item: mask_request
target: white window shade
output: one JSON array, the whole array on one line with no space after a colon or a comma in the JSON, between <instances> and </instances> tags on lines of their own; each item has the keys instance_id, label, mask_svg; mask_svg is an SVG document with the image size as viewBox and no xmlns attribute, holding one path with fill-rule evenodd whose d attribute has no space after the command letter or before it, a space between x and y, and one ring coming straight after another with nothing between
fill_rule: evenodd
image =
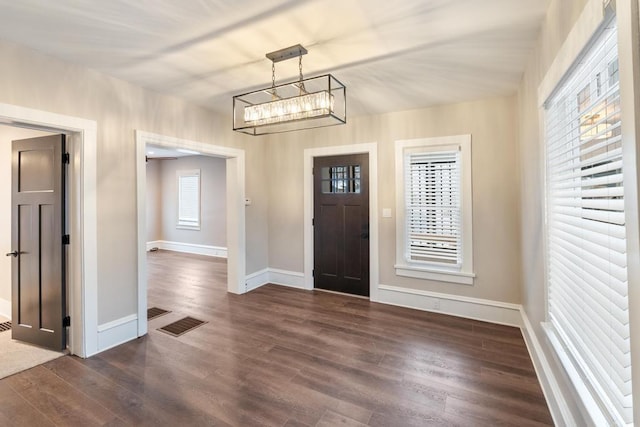
<instances>
[{"instance_id":1,"label":"white window shade","mask_svg":"<svg viewBox=\"0 0 640 427\"><path fill-rule=\"evenodd\" d=\"M396 260L395 269L397 275L414 278L473 285L473 261L471 149L471 134L453 136L396 141L395 147L396 165L396 201L397 215Z\"/></svg>"},{"instance_id":2,"label":"white window shade","mask_svg":"<svg viewBox=\"0 0 640 427\"><path fill-rule=\"evenodd\" d=\"M178 219L177 228L200 229L200 170L190 170L188 171L178 171Z\"/></svg>"},{"instance_id":3,"label":"white window shade","mask_svg":"<svg viewBox=\"0 0 640 427\"><path fill-rule=\"evenodd\" d=\"M622 150L621 139L616 26L614 20L605 29L545 104L546 133L548 284L549 319L576 370L581 376L599 406L616 425L632 423L631 368L628 302L626 236L623 191Z\"/></svg>"},{"instance_id":4,"label":"white window shade","mask_svg":"<svg viewBox=\"0 0 640 427\"><path fill-rule=\"evenodd\" d=\"M436 263L459 267L462 263L461 218L460 163L460 152L457 146L451 151L440 151L408 150L405 155L405 195L406 203L405 210L407 218L406 227L407 242L406 251L407 261L412 262Z\"/></svg>"}]
</instances>

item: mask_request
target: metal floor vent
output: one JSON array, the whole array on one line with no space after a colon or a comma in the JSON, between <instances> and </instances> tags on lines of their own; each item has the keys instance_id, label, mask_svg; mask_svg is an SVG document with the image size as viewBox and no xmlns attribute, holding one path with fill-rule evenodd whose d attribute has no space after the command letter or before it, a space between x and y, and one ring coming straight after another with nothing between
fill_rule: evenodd
<instances>
[{"instance_id":1,"label":"metal floor vent","mask_svg":"<svg viewBox=\"0 0 640 427\"><path fill-rule=\"evenodd\" d=\"M11 322L9 321L7 322L1 322L0 325L0 332L9 331L11 330Z\"/></svg>"},{"instance_id":2,"label":"metal floor vent","mask_svg":"<svg viewBox=\"0 0 640 427\"><path fill-rule=\"evenodd\" d=\"M163 327L157 329L166 333L176 337L180 336L185 333L202 325L208 322L203 321L190 317L186 317Z\"/></svg>"},{"instance_id":3,"label":"metal floor vent","mask_svg":"<svg viewBox=\"0 0 640 427\"><path fill-rule=\"evenodd\" d=\"M171 312L172 311L162 309L157 307L151 307L153 308L148 308L147 313L147 319L150 320L161 316Z\"/></svg>"}]
</instances>

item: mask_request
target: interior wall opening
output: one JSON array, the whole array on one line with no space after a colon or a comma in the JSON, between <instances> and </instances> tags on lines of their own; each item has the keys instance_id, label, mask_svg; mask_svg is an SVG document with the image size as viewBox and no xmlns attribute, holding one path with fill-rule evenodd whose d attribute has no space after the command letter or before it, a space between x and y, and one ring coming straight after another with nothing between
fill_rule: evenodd
<instances>
[{"instance_id":1,"label":"interior wall opening","mask_svg":"<svg viewBox=\"0 0 640 427\"><path fill-rule=\"evenodd\" d=\"M0 327L0 353L3 363L0 367L0 378L22 370L30 368L59 356L56 352L13 339L11 329L12 313L12 300L13 296L12 283L13 264L11 256L3 256L14 250L12 243L12 141L48 136L63 133L71 137L71 133L62 130L56 131L38 128L12 126L0 123L0 249L2 253L0 257ZM68 203L63 209L68 213L69 207ZM69 285L67 281L65 285L68 294ZM69 188L64 190L68 194Z\"/></svg>"},{"instance_id":2,"label":"interior wall opening","mask_svg":"<svg viewBox=\"0 0 640 427\"><path fill-rule=\"evenodd\" d=\"M189 301L197 301L201 295L201 287L209 282L205 280L193 287L194 278L177 277L168 281L154 273L157 264L178 264L183 260L207 260L204 265L211 266L211 270L194 272L200 274L213 276L226 283L227 258L226 219L226 159L218 156L202 155L198 152L174 147L162 147L146 144L146 170L147 268L149 275L147 290L148 305L151 310L148 319L161 310L184 310ZM157 251L166 252L160 255Z\"/></svg>"},{"instance_id":3,"label":"interior wall opening","mask_svg":"<svg viewBox=\"0 0 640 427\"><path fill-rule=\"evenodd\" d=\"M179 251L195 251L206 256L222 257L226 256L226 291L237 294L245 292L245 262L244 159L244 150L218 146L161 135L136 131L137 158L138 248L138 336L147 334L148 280L147 250L158 246ZM192 172L198 170L203 180L200 192L206 191L204 185L212 185L208 178L212 168L218 168L216 173L219 178L224 174L224 195L219 194L214 203L202 201L208 206L201 206L219 212L224 211L224 227L220 228L218 224L193 224L194 218L186 214L186 225L179 227L181 213L177 204L178 199L179 171ZM167 234L161 233L161 240L149 240L153 230L148 228L148 223L160 223L157 218L151 218L159 211L149 210L148 205L155 203L149 199L148 189L155 186L148 181L147 159L151 162L162 162L169 166L160 166L160 172L165 167L169 173L164 174L167 182L175 186L166 200L168 207L162 210L167 213L166 226ZM149 160L154 156L167 158L163 160ZM186 235L196 239L181 242ZM201 213L203 220L212 216ZM206 231L197 237L195 231Z\"/></svg>"}]
</instances>

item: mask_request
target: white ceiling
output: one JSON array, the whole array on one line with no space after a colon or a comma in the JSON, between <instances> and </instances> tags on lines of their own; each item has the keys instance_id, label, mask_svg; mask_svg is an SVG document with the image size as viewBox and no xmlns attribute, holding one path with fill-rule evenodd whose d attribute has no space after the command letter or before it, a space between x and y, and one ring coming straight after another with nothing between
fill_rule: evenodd
<instances>
[{"instance_id":1,"label":"white ceiling","mask_svg":"<svg viewBox=\"0 0 640 427\"><path fill-rule=\"evenodd\" d=\"M304 76L331 73L347 86L349 114L368 114L409 109L515 93L550 0L171 0L55 0L0 0L0 38L28 46L56 57L97 70L153 90L178 96L226 114L230 113L232 95L269 86L271 82L271 64L264 54L299 43L310 51L303 59ZM298 72L297 60L276 63L276 76L279 83L294 80Z\"/></svg>"}]
</instances>

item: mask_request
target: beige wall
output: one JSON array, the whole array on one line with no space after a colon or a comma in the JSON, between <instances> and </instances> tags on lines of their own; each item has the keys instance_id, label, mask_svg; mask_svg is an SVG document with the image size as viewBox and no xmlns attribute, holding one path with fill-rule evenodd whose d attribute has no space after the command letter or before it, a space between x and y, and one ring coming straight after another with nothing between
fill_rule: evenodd
<instances>
[{"instance_id":1,"label":"beige wall","mask_svg":"<svg viewBox=\"0 0 640 427\"><path fill-rule=\"evenodd\" d=\"M90 70L66 63L28 49L6 42L0 42L0 55L2 62L0 69L0 102L93 120L97 121L98 137L97 145L98 273L98 322L102 324L136 313L137 309L135 144L133 131L137 129L159 134L208 143L245 149L247 165L247 192L256 195L265 193L264 183L263 148L249 137L231 132L228 118L221 118L209 111L172 97L164 96ZM264 197L253 197L254 201L246 216L247 274L267 267L267 203Z\"/></svg>"},{"instance_id":2,"label":"beige wall","mask_svg":"<svg viewBox=\"0 0 640 427\"><path fill-rule=\"evenodd\" d=\"M149 211L155 207L155 224L147 223L156 227L154 240L164 240L174 242L222 247L226 247L226 160L221 158L202 156L188 156L175 160L151 161L147 163L147 192L155 191L155 199L147 204L147 218L153 214ZM177 229L177 170L201 169L201 230L191 230ZM150 168L157 170L156 182L150 182ZM148 227L149 235L153 231Z\"/></svg>"},{"instance_id":3,"label":"beige wall","mask_svg":"<svg viewBox=\"0 0 640 427\"><path fill-rule=\"evenodd\" d=\"M537 99L537 88L587 1L585 0L554 0L551 5L535 51L531 57L518 94L518 107L520 120L519 141L519 155L521 190L521 228L523 280L523 306L528 317L554 371L557 378L561 379L560 385L574 416L579 417L577 405L567 381L553 354L539 323L545 320L546 307L543 239L544 231L544 216L543 181L544 167L542 160L544 139L540 132L540 109L541 101Z\"/></svg>"},{"instance_id":4,"label":"beige wall","mask_svg":"<svg viewBox=\"0 0 640 427\"><path fill-rule=\"evenodd\" d=\"M521 285L519 227L519 188L517 162L517 106L515 97L505 97L433 108L349 119L348 125L272 136L268 141L267 159L269 184L269 267L297 272L303 272L303 153L305 148L374 142L378 144L379 209L392 208L394 218L382 218L379 211L380 284L384 284L487 299L518 304L521 299ZM396 254L394 140L454 135L472 134L473 214L474 269L477 276L473 286L414 279L396 276L394 267Z\"/></svg>"},{"instance_id":5,"label":"beige wall","mask_svg":"<svg viewBox=\"0 0 640 427\"><path fill-rule=\"evenodd\" d=\"M246 195L252 199L252 205L246 208L246 228L247 274L269 267L298 272L303 271L303 149L312 147L377 142L379 161L379 208L393 208L394 218L379 218L380 283L515 303L522 302L540 340L545 344L538 323L544 319L545 308L542 253L541 139L538 131L537 86L586 0L554 0L536 51L531 58L517 98L506 97L432 108L350 119L346 126L256 138L230 132L229 120L175 98L161 95L6 42L0 42L0 57L4 58L0 72L0 102L95 120L98 126L97 168L98 236L98 319L101 324L136 313L137 272L136 263L135 129L246 150ZM472 287L395 276L395 201L394 140L463 134L468 133L473 137L474 269L478 277Z\"/></svg>"},{"instance_id":6,"label":"beige wall","mask_svg":"<svg viewBox=\"0 0 640 427\"><path fill-rule=\"evenodd\" d=\"M40 136L49 135L49 133L26 129L18 128L0 124L0 308L5 307L11 299L11 262L12 258L3 256L4 254L13 250L11 242L11 186L12 182L11 171L11 141L16 140ZM10 313L0 311L0 314L9 317Z\"/></svg>"}]
</instances>

